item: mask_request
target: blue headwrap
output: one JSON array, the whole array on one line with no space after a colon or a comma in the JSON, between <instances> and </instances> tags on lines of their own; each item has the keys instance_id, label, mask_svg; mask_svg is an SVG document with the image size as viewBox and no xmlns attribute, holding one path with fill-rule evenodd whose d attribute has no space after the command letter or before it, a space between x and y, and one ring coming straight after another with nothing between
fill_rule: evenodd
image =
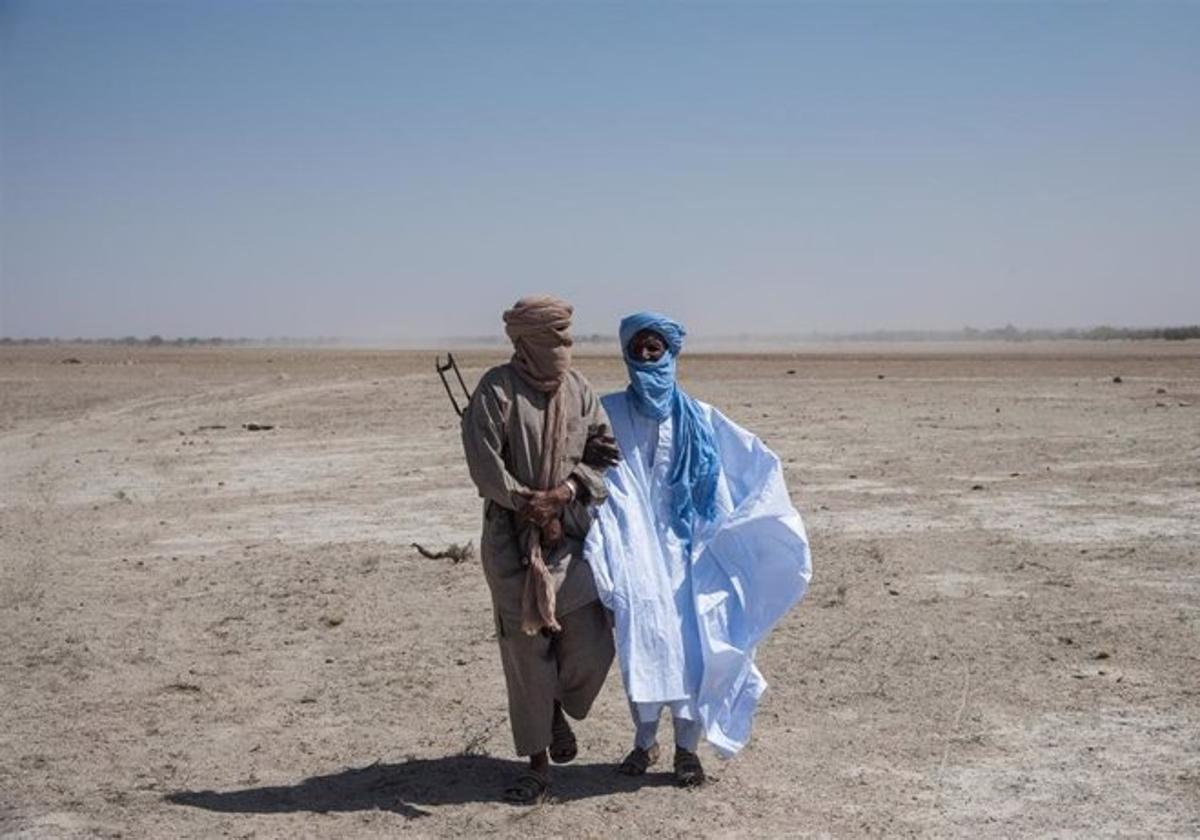
<instances>
[{"instance_id":1,"label":"blue headwrap","mask_svg":"<svg viewBox=\"0 0 1200 840\"><path fill-rule=\"evenodd\" d=\"M620 324L619 335L630 380L627 393L633 408L641 414L660 421L669 416L673 419L673 455L669 478L672 494L672 526L680 536L690 536L693 515L710 521L715 514L715 497L720 465L715 443L714 431L703 415L697 402L678 386L676 380L676 359L681 351L686 331L681 324L659 313L643 312L625 317ZM646 329L656 332L666 340L668 351L655 363L633 359L628 345L635 334Z\"/></svg>"}]
</instances>

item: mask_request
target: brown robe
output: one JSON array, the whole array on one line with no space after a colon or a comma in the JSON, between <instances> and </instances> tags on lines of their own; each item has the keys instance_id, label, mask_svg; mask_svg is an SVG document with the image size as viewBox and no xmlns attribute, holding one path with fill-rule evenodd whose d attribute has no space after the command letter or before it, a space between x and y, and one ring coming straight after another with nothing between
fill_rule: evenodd
<instances>
[{"instance_id":1,"label":"brown robe","mask_svg":"<svg viewBox=\"0 0 1200 840\"><path fill-rule=\"evenodd\" d=\"M564 540L544 557L558 592L555 612L564 629L552 639L545 635L527 636L521 632L522 600L526 572L514 512L525 504L525 495L537 484L547 395L526 383L508 363L488 370L477 386L462 420L463 441L470 474L485 502L480 552L484 572L491 591L509 698L510 717L518 754L529 756L550 744L550 719L553 701L558 699L571 717L584 718L602 685L613 657L612 636L597 597L591 570L582 556L582 543L591 524L590 505L602 502L607 495L602 472L580 462L587 438L608 426L607 417L585 377L571 370L562 384L567 436L553 480L557 484L572 476L581 492L563 511Z\"/></svg>"},{"instance_id":2,"label":"brown robe","mask_svg":"<svg viewBox=\"0 0 1200 840\"><path fill-rule=\"evenodd\" d=\"M542 444L543 416L548 397L522 380L508 363L488 370L478 385L463 418L462 429L465 452L471 476L485 502L483 530L480 547L481 558L498 615L519 627L525 570L513 512L524 505L524 497L536 484ZM602 472L580 462L588 436L607 426L607 419L589 384L579 372L570 371L562 384L566 422L566 443L553 479L557 484L572 476L587 498L578 498L564 510L564 542L546 554L546 562L556 580L557 615L562 616L597 598L592 575L581 555L583 542L592 521L588 505L602 502L607 495Z\"/></svg>"}]
</instances>

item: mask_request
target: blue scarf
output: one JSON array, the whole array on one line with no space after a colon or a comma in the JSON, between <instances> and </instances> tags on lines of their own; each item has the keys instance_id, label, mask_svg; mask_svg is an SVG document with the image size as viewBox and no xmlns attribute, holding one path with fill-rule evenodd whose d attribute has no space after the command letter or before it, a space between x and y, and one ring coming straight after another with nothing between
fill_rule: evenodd
<instances>
[{"instance_id":1,"label":"blue scarf","mask_svg":"<svg viewBox=\"0 0 1200 840\"><path fill-rule=\"evenodd\" d=\"M673 449L669 480L672 493L671 505L673 530L684 538L690 537L693 516L710 522L715 514L716 489L720 466L713 428L706 420L697 402L676 384L676 359L681 350L686 331L681 324L659 313L643 312L625 317L620 324L619 335L630 380L627 392L631 404L638 413L661 422L670 415L673 422ZM656 362L643 362L630 357L629 341L643 329L653 330L665 339L669 350Z\"/></svg>"}]
</instances>

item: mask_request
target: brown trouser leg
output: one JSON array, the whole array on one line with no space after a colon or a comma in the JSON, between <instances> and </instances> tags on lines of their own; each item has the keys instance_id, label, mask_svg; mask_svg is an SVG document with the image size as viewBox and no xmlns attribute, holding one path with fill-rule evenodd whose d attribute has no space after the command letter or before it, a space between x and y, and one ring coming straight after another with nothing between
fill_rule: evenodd
<instances>
[{"instance_id":1,"label":"brown trouser leg","mask_svg":"<svg viewBox=\"0 0 1200 840\"><path fill-rule=\"evenodd\" d=\"M567 714L576 719L586 717L607 676L614 654L612 634L605 611L597 600L559 618L563 630L553 637L542 635L528 636L502 622L500 641L501 658L507 687L510 720L517 754L523 756L532 755L550 746L554 700L558 700Z\"/></svg>"}]
</instances>

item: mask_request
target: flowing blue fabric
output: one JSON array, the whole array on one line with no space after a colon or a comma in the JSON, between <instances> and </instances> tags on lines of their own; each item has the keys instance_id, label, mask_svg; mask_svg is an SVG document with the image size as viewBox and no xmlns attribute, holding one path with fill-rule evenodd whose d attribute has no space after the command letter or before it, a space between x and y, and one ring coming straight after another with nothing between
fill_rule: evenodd
<instances>
[{"instance_id":1,"label":"flowing blue fabric","mask_svg":"<svg viewBox=\"0 0 1200 840\"><path fill-rule=\"evenodd\" d=\"M738 752L749 740L758 703L767 682L755 664L755 652L781 618L804 596L811 574L811 558L802 519L791 503L779 459L757 438L703 402L698 405L714 432L720 463L715 520L696 523L692 534L684 539L666 525L672 517L669 480L673 432L671 420L655 421L636 410L628 390L605 396L602 401L623 456L619 464L605 472L608 499L598 508L584 548L600 601L613 612L615 639L625 689L639 725L657 720L665 704L676 721L698 721L705 739L725 757Z\"/></svg>"},{"instance_id":2,"label":"flowing blue fabric","mask_svg":"<svg viewBox=\"0 0 1200 840\"><path fill-rule=\"evenodd\" d=\"M670 474L672 509L672 527L683 537L691 534L694 516L708 523L715 516L715 497L720 465L712 426L695 400L678 386L676 379L676 360L681 351L686 330L680 323L660 313L642 312L625 317L620 324L619 335L630 381L627 391L632 407L643 415L659 421L671 416L676 440ZM649 329L661 335L669 347L657 362L645 362L633 358L628 344L637 333Z\"/></svg>"}]
</instances>

